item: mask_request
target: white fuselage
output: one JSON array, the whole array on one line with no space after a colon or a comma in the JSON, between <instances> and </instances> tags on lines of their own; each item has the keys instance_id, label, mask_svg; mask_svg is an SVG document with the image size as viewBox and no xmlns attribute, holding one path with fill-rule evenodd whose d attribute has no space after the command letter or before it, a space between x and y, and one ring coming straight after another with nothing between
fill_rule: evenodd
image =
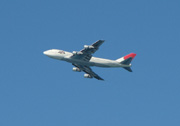
<instances>
[{"instance_id":1,"label":"white fuselage","mask_svg":"<svg viewBox=\"0 0 180 126\"><path fill-rule=\"evenodd\" d=\"M70 63L89 66L105 67L129 67L132 65L127 65L121 64L117 61L116 60L112 60L100 58L94 57L91 58L90 61L84 61L80 59L72 58L71 57L75 54L68 52L56 49L50 49L52 50L43 51L45 52L43 53L49 57L60 60L66 61Z\"/></svg>"}]
</instances>

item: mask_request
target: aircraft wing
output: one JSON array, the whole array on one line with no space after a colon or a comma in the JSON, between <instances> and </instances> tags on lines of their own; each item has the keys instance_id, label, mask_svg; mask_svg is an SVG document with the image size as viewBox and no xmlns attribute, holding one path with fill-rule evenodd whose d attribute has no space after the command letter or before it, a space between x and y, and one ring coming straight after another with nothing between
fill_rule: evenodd
<instances>
[{"instance_id":1,"label":"aircraft wing","mask_svg":"<svg viewBox=\"0 0 180 126\"><path fill-rule=\"evenodd\" d=\"M91 45L89 45L91 46L85 45L83 50L82 48L82 50L78 52L74 52L72 57L70 58L82 59L84 61L89 61L91 58L93 53L95 53L104 42L104 40L99 40L97 41Z\"/></svg>"},{"instance_id":2,"label":"aircraft wing","mask_svg":"<svg viewBox=\"0 0 180 126\"><path fill-rule=\"evenodd\" d=\"M90 76L95 78L99 80L105 80L100 77L100 76L93 72L91 68L87 66L75 64L71 64L73 65L86 73L90 75Z\"/></svg>"},{"instance_id":3,"label":"aircraft wing","mask_svg":"<svg viewBox=\"0 0 180 126\"><path fill-rule=\"evenodd\" d=\"M103 44L104 40L99 40L97 41L90 46L88 47L89 46L85 46L85 48L80 51L80 52L88 54L92 54L96 52L102 44Z\"/></svg>"}]
</instances>

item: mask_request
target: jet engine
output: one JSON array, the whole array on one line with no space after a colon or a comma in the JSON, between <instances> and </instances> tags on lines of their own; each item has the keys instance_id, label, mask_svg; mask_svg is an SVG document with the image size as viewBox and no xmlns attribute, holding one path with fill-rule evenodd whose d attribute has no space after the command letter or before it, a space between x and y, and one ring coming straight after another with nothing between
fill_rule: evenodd
<instances>
[{"instance_id":1,"label":"jet engine","mask_svg":"<svg viewBox=\"0 0 180 126\"><path fill-rule=\"evenodd\" d=\"M88 45L84 45L84 48L87 49L93 49L95 47L90 45L91 46Z\"/></svg>"},{"instance_id":2,"label":"jet engine","mask_svg":"<svg viewBox=\"0 0 180 126\"><path fill-rule=\"evenodd\" d=\"M75 67L73 67L73 71L80 72L82 71L78 68L76 67Z\"/></svg>"},{"instance_id":3,"label":"jet engine","mask_svg":"<svg viewBox=\"0 0 180 126\"><path fill-rule=\"evenodd\" d=\"M92 76L88 74L84 74L84 77L87 78L92 78Z\"/></svg>"},{"instance_id":4,"label":"jet engine","mask_svg":"<svg viewBox=\"0 0 180 126\"><path fill-rule=\"evenodd\" d=\"M75 51L71 52L74 54L72 55L77 55L79 53Z\"/></svg>"},{"instance_id":5,"label":"jet engine","mask_svg":"<svg viewBox=\"0 0 180 126\"><path fill-rule=\"evenodd\" d=\"M73 55L80 55L84 53L81 52L73 51L73 53L72 51Z\"/></svg>"}]
</instances>

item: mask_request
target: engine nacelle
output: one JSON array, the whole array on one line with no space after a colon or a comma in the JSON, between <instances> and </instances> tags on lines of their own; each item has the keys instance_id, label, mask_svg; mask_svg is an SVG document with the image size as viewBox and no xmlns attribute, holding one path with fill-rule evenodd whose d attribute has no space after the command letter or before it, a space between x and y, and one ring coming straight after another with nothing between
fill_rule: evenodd
<instances>
[{"instance_id":1,"label":"engine nacelle","mask_svg":"<svg viewBox=\"0 0 180 126\"><path fill-rule=\"evenodd\" d=\"M74 54L72 55L77 55L79 53L76 51L71 52Z\"/></svg>"},{"instance_id":2,"label":"engine nacelle","mask_svg":"<svg viewBox=\"0 0 180 126\"><path fill-rule=\"evenodd\" d=\"M93 49L94 47L90 45L90 46L88 45L84 45L84 48L87 49Z\"/></svg>"},{"instance_id":3,"label":"engine nacelle","mask_svg":"<svg viewBox=\"0 0 180 126\"><path fill-rule=\"evenodd\" d=\"M75 67L74 66L72 70L77 72L81 72L81 70L79 68Z\"/></svg>"},{"instance_id":4,"label":"engine nacelle","mask_svg":"<svg viewBox=\"0 0 180 126\"><path fill-rule=\"evenodd\" d=\"M84 77L87 78L92 78L92 76L88 74L84 74Z\"/></svg>"}]
</instances>

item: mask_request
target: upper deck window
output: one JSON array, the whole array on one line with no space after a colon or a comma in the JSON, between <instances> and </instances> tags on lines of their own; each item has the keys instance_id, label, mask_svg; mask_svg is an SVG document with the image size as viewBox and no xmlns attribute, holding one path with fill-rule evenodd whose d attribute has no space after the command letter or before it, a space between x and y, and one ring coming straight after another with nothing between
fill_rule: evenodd
<instances>
[{"instance_id":1,"label":"upper deck window","mask_svg":"<svg viewBox=\"0 0 180 126\"><path fill-rule=\"evenodd\" d=\"M65 52L61 50L59 51L58 52L58 53L63 54L65 54Z\"/></svg>"}]
</instances>

